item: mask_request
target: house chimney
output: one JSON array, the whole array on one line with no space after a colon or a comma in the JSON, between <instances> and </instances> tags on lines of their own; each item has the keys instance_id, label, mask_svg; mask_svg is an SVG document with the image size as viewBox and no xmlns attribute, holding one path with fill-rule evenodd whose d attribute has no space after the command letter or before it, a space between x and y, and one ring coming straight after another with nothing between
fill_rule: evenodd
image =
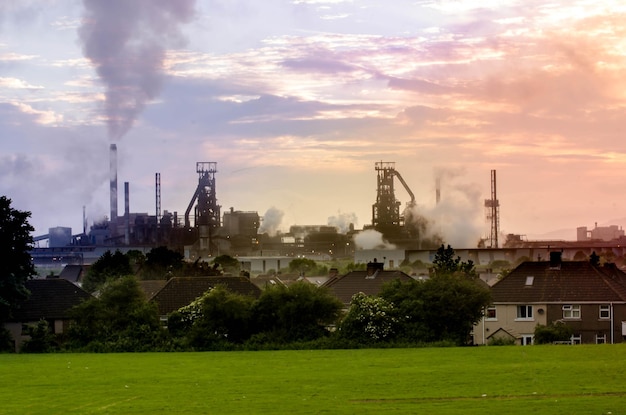
<instances>
[{"instance_id":1,"label":"house chimney","mask_svg":"<svg viewBox=\"0 0 626 415\"><path fill-rule=\"evenodd\" d=\"M379 263L375 257L373 261L374 262L369 262L367 263L366 272L366 278L375 278L378 272L379 271L383 270L384 264L385 263Z\"/></svg>"}]
</instances>

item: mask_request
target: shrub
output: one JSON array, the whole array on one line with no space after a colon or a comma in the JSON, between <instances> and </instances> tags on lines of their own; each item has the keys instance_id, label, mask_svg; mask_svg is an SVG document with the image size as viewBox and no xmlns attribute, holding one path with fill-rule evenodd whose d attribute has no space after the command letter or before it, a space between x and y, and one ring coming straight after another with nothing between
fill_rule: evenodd
<instances>
[{"instance_id":1,"label":"shrub","mask_svg":"<svg viewBox=\"0 0 626 415\"><path fill-rule=\"evenodd\" d=\"M546 325L537 324L534 333L534 342L537 344L549 344L559 341L569 341L574 331L568 325L561 321L556 321Z\"/></svg>"},{"instance_id":2,"label":"shrub","mask_svg":"<svg viewBox=\"0 0 626 415\"><path fill-rule=\"evenodd\" d=\"M353 296L348 313L340 324L340 336L346 339L360 341L368 343L392 340L397 328L398 322L393 304L383 298L368 296L363 293L358 293Z\"/></svg>"}]
</instances>

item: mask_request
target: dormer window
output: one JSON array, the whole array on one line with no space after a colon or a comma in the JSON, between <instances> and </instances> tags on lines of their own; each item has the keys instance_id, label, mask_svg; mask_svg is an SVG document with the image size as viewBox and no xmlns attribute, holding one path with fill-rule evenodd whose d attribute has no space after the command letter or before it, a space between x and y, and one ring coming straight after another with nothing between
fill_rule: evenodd
<instances>
[{"instance_id":1,"label":"dormer window","mask_svg":"<svg viewBox=\"0 0 626 415\"><path fill-rule=\"evenodd\" d=\"M534 282L534 276L528 276L526 277L525 286L532 286Z\"/></svg>"}]
</instances>

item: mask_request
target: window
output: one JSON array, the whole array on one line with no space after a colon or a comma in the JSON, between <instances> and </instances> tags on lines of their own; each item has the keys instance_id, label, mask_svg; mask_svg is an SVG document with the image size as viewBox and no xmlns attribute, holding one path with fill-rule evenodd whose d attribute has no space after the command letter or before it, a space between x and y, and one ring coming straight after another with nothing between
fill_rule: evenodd
<instances>
[{"instance_id":1,"label":"window","mask_svg":"<svg viewBox=\"0 0 626 415\"><path fill-rule=\"evenodd\" d=\"M523 346L532 345L534 336L529 334L523 334L520 339L522 347Z\"/></svg>"},{"instance_id":2,"label":"window","mask_svg":"<svg viewBox=\"0 0 626 415\"><path fill-rule=\"evenodd\" d=\"M496 306L491 306L486 309L485 318L488 320L497 320Z\"/></svg>"},{"instance_id":3,"label":"window","mask_svg":"<svg viewBox=\"0 0 626 415\"><path fill-rule=\"evenodd\" d=\"M525 285L528 286L532 286L534 282L534 276L527 276L526 278Z\"/></svg>"},{"instance_id":4,"label":"window","mask_svg":"<svg viewBox=\"0 0 626 415\"><path fill-rule=\"evenodd\" d=\"M596 335L596 344L602 344L606 343L606 334L602 333Z\"/></svg>"},{"instance_id":5,"label":"window","mask_svg":"<svg viewBox=\"0 0 626 415\"><path fill-rule=\"evenodd\" d=\"M517 306L517 319L533 320L533 306L531 305L519 305L521 306Z\"/></svg>"},{"instance_id":6,"label":"window","mask_svg":"<svg viewBox=\"0 0 626 415\"><path fill-rule=\"evenodd\" d=\"M566 319L580 319L581 315L580 305L564 305L562 306L563 314L563 318Z\"/></svg>"},{"instance_id":7,"label":"window","mask_svg":"<svg viewBox=\"0 0 626 415\"><path fill-rule=\"evenodd\" d=\"M599 308L599 318L602 319L608 319L612 316L611 315L610 305L600 305Z\"/></svg>"}]
</instances>

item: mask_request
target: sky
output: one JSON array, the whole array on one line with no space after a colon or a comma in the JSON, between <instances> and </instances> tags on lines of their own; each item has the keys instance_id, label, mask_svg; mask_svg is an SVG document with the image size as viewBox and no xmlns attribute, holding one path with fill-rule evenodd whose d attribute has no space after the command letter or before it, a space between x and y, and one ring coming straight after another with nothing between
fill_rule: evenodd
<instances>
[{"instance_id":1,"label":"sky","mask_svg":"<svg viewBox=\"0 0 626 415\"><path fill-rule=\"evenodd\" d=\"M263 226L288 231L290 225L354 224L357 229L372 223L372 206L376 201L376 162L392 162L415 196L419 214L454 247L470 247L490 232L483 202L491 197L491 170L496 170L501 232L525 235L530 239L553 237L575 240L578 226L624 225L626 214L626 116L626 4L621 0L393 0L134 0L0 0L0 194L11 198L13 208L30 211L37 236L56 226L72 227L74 235L82 231L83 206L89 223L109 215L109 145L115 143L118 149L118 190L130 183L130 211L155 213L155 173L161 173L161 209L184 214L197 185L196 162L217 162L216 191L222 210L256 211L266 219ZM410 195L396 180L395 196L405 207ZM436 180L441 183L441 203L435 204ZM118 211L124 210L122 194Z\"/></svg>"}]
</instances>

